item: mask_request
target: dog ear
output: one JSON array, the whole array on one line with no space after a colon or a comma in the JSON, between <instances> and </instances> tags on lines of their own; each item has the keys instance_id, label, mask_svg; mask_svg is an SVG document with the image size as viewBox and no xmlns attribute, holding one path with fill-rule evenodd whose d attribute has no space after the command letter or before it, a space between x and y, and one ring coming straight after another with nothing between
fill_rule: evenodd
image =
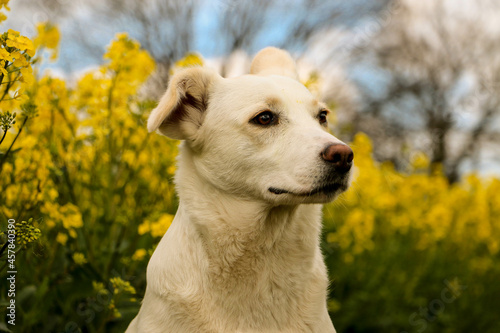
<instances>
[{"instance_id":1,"label":"dog ear","mask_svg":"<svg viewBox=\"0 0 500 333\"><path fill-rule=\"evenodd\" d=\"M147 127L149 132L157 130L159 133L174 139L184 140L194 138L199 127L201 126L208 103L208 99L209 89L213 82L221 77L215 71L200 67L196 67L183 70L174 75L171 79L167 90L161 99L158 105L151 113L148 120Z\"/></svg>"},{"instance_id":2,"label":"dog ear","mask_svg":"<svg viewBox=\"0 0 500 333\"><path fill-rule=\"evenodd\" d=\"M251 63L250 74L263 75L277 75L288 76L298 81L298 76L295 62L288 52L274 47L267 47L258 52Z\"/></svg>"}]
</instances>

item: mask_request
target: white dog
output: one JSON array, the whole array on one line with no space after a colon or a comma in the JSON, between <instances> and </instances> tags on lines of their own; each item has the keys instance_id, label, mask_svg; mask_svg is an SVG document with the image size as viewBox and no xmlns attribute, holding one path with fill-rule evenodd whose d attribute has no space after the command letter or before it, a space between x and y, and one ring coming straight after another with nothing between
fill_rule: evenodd
<instances>
[{"instance_id":1,"label":"white dog","mask_svg":"<svg viewBox=\"0 0 500 333\"><path fill-rule=\"evenodd\" d=\"M167 91L148 120L148 129L182 141L175 180L180 201L175 219L153 254L147 269L147 288L141 309L126 332L221 333L232 332L335 332L326 307L328 279L319 244L321 225L321 203L329 202L348 187L353 154L349 147L327 132L327 111L298 80L294 62L287 52L274 48L266 48L258 53L251 65L251 74L229 79L222 78L217 73L201 67L184 70L174 75Z\"/></svg>"}]
</instances>

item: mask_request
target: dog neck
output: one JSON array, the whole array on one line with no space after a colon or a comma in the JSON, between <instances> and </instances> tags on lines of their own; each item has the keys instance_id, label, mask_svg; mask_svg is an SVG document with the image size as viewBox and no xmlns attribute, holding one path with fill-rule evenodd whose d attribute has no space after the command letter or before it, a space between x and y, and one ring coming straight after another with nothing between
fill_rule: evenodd
<instances>
[{"instance_id":1,"label":"dog neck","mask_svg":"<svg viewBox=\"0 0 500 333\"><path fill-rule=\"evenodd\" d=\"M219 277L227 289L227 281L246 281L252 276L258 275L264 268L260 266L272 258L280 263L274 266L286 270L304 269L311 266L319 249L319 235L321 228L321 205L284 205L278 206L262 201L239 197L225 193L204 181L197 173L184 174L180 170L176 175L177 189L180 199L179 209L186 218L182 223L190 223L188 227L194 229L205 250L213 276ZM293 265L287 265L290 257L293 257ZM190 161L180 159L179 163L190 163ZM178 170L194 169L181 166Z\"/></svg>"}]
</instances>

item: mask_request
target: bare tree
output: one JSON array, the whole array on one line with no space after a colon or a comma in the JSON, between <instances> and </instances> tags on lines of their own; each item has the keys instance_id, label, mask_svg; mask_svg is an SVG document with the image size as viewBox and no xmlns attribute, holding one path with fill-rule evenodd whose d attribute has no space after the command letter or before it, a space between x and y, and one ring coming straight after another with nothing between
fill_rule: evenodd
<instances>
[{"instance_id":1,"label":"bare tree","mask_svg":"<svg viewBox=\"0 0 500 333\"><path fill-rule=\"evenodd\" d=\"M499 125L493 125L500 113L500 98L496 82L500 82L500 45L496 41L498 31L491 31L490 24L500 12L497 3L489 1L461 1L461 3L425 1L419 2L402 1L396 14L367 47L357 52L357 63L369 63L376 68L386 83L376 87L364 86L364 106L354 122L357 128L370 134L374 139L380 159L393 159L399 166L405 163L400 149L404 144L429 152L433 163L443 165L450 182L459 179L460 171L466 161L477 160L482 146L489 141L499 139Z\"/></svg>"},{"instance_id":2,"label":"bare tree","mask_svg":"<svg viewBox=\"0 0 500 333\"><path fill-rule=\"evenodd\" d=\"M296 0L292 1L268 0L249 1L245 0L146 0L142 1L126 0L115 1L111 0L75 0L69 2L65 0L43 0L42 2L50 3L51 19L57 22L65 22L64 26L69 27L62 32L71 35L73 53L71 61L64 62L69 66L78 56L80 61L86 61L90 56L96 63L104 51L102 46L118 31L126 31L135 38L153 55L159 66L158 84L163 89L168 79L168 70L173 63L189 51L199 51L200 45L211 45L211 56L226 58L236 51L242 50L250 54L269 44L290 49L294 52L304 51L311 37L335 25L352 25L363 17L380 11L391 0L380 0L367 2L363 0L343 1Z\"/></svg>"}]
</instances>

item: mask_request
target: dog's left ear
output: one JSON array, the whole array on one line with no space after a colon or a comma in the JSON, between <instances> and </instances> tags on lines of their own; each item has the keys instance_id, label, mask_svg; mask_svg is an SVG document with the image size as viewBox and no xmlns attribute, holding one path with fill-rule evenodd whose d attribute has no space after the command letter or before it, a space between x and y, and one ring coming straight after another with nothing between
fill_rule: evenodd
<instances>
[{"instance_id":1,"label":"dog's left ear","mask_svg":"<svg viewBox=\"0 0 500 333\"><path fill-rule=\"evenodd\" d=\"M157 130L159 133L174 139L184 140L189 139L194 139L198 129L201 125L208 105L208 97L210 88L215 81L222 78L214 71L200 67L196 67L183 70L175 74L171 79L167 90L161 99L158 105L151 113L149 117L147 127L149 132Z\"/></svg>"},{"instance_id":2,"label":"dog's left ear","mask_svg":"<svg viewBox=\"0 0 500 333\"><path fill-rule=\"evenodd\" d=\"M288 52L274 47L267 47L258 52L251 63L250 74L261 75L277 75L288 76L298 81L298 76L295 62Z\"/></svg>"}]
</instances>

